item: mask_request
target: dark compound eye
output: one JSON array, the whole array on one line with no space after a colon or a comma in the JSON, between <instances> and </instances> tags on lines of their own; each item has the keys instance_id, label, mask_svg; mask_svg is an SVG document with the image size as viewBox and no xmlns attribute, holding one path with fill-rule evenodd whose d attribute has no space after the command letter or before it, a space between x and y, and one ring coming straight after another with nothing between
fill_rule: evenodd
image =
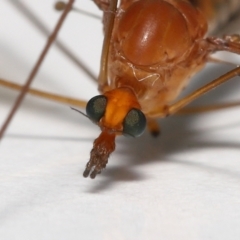
<instances>
[{"instance_id":1,"label":"dark compound eye","mask_svg":"<svg viewBox=\"0 0 240 240\"><path fill-rule=\"evenodd\" d=\"M92 120L96 122L98 122L103 116L104 115L107 103L107 99L106 97L102 95L98 95L90 99L87 104L86 109L87 116Z\"/></svg>"},{"instance_id":2,"label":"dark compound eye","mask_svg":"<svg viewBox=\"0 0 240 240\"><path fill-rule=\"evenodd\" d=\"M144 131L146 126L146 119L145 115L139 110L137 109L133 109L129 111L124 120L123 125L123 134L128 135L133 137L137 137L141 135Z\"/></svg>"}]
</instances>

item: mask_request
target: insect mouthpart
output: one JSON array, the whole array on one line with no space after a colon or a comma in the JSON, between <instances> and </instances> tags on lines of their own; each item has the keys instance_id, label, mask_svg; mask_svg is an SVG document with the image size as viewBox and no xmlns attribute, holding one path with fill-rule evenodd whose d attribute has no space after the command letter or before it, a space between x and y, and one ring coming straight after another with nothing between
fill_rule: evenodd
<instances>
[{"instance_id":1,"label":"insect mouthpart","mask_svg":"<svg viewBox=\"0 0 240 240\"><path fill-rule=\"evenodd\" d=\"M101 173L102 169L104 169L105 168L109 158L110 154L114 151L115 147L115 140L116 134L114 133L110 133L104 130L94 142L93 147L90 154L90 159L86 166L85 170L83 174L84 177L88 177L90 174L90 178L95 179L96 175Z\"/></svg>"}]
</instances>

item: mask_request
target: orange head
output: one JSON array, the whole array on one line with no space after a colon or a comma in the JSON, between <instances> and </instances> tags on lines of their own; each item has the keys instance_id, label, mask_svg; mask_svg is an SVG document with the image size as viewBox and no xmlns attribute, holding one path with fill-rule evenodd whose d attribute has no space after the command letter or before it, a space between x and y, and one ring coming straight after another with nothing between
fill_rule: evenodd
<instances>
[{"instance_id":1,"label":"orange head","mask_svg":"<svg viewBox=\"0 0 240 240\"><path fill-rule=\"evenodd\" d=\"M109 155L114 151L115 147L115 139L116 135L122 135L122 134L134 137L140 136L143 132L145 128L146 124L146 119L144 115L141 111L141 108L133 91L127 88L120 88L105 92L103 95L99 95L90 99L86 107L87 116L94 122L99 125L102 131L98 138L94 141L93 148L90 155L90 159L86 166L84 173L84 177L88 177L90 173L90 178L95 178L96 174L101 173L101 171L107 164Z\"/></svg>"}]
</instances>

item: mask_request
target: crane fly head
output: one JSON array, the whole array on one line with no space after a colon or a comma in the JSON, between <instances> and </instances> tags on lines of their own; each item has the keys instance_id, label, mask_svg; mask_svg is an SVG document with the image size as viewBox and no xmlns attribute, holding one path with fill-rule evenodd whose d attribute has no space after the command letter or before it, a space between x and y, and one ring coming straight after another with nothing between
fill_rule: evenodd
<instances>
[{"instance_id":1,"label":"crane fly head","mask_svg":"<svg viewBox=\"0 0 240 240\"><path fill-rule=\"evenodd\" d=\"M115 147L115 137L118 135L125 135L129 136L136 137L140 136L143 132L146 126L146 120L145 115L141 112L139 104L134 93L130 90L126 88L119 88L106 92L102 95L98 95L89 100L86 107L86 111L88 118L97 124L100 128L102 132L97 139L95 139L90 155L90 159L83 174L84 178L89 176L94 179L106 166L110 154L114 151Z\"/></svg>"}]
</instances>

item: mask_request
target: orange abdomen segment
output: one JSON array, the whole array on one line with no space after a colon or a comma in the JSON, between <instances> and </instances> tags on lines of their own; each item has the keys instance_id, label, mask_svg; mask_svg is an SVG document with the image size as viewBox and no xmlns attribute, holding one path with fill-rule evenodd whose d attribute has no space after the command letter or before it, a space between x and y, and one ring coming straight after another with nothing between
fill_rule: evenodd
<instances>
[{"instance_id":1,"label":"orange abdomen segment","mask_svg":"<svg viewBox=\"0 0 240 240\"><path fill-rule=\"evenodd\" d=\"M165 1L157 0L141 0L134 3L128 8L119 21L118 38L124 55L128 60L137 65L144 65L144 66L156 64L162 62L171 60L180 56L187 50L192 40L189 34L188 27L185 19L181 12L171 4Z\"/></svg>"}]
</instances>

